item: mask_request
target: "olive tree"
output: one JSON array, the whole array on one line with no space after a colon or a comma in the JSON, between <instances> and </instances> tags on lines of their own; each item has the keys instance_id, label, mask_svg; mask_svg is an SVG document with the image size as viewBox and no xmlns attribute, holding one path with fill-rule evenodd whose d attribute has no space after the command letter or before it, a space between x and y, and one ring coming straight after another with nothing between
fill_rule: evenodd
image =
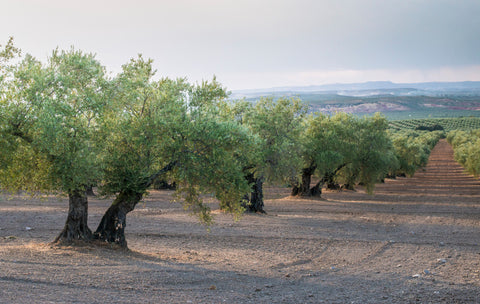
<instances>
[{"instance_id":1,"label":"olive tree","mask_svg":"<svg viewBox=\"0 0 480 304\"><path fill-rule=\"evenodd\" d=\"M364 117L356 120L356 130L354 133L354 144L352 158L350 162L343 168L339 172L339 179L343 184L346 189L354 189L354 184L360 184L364 186L368 193L372 193L376 183L383 181L387 175L391 166L397 162L392 143L387 131L388 127L388 121L378 113L371 117Z\"/></svg>"},{"instance_id":2,"label":"olive tree","mask_svg":"<svg viewBox=\"0 0 480 304\"><path fill-rule=\"evenodd\" d=\"M12 84L12 93L3 106L2 112L7 116L2 125L2 133L8 135L12 142L16 143L14 154L4 169L5 177L2 182L2 187L64 193L69 197L69 210L63 231L57 236L56 241L90 240L93 235L87 225L88 213L88 202L85 192L86 186L99 176L98 152L94 136L98 128L102 110L106 102L106 89L108 85L105 75L104 67L96 60L94 55L72 49L68 51L54 51L45 65L28 55L14 68Z\"/></svg>"},{"instance_id":3,"label":"olive tree","mask_svg":"<svg viewBox=\"0 0 480 304\"><path fill-rule=\"evenodd\" d=\"M350 114L340 113L331 116L317 113L309 117L305 122L305 126L300 141L302 145L302 166L301 175L292 188L292 195L305 196L321 196L322 188L326 183L328 188L338 188L342 182L345 187L351 189L357 183L361 183L366 186L368 191L372 190L374 184L382 179L390 167L391 162L395 161L390 140L387 133L387 122L385 118L378 115L371 117L358 118ZM312 177L316 177L318 181L312 186Z\"/></svg>"},{"instance_id":4,"label":"olive tree","mask_svg":"<svg viewBox=\"0 0 480 304\"><path fill-rule=\"evenodd\" d=\"M417 169L427 166L430 153L440 138L444 137L444 133L439 131L427 132L429 131L416 131L408 130L406 131L400 131L394 132L390 135L392 140L396 158L398 159L398 164L390 170L390 176L394 177L397 176L413 176Z\"/></svg>"},{"instance_id":5,"label":"olive tree","mask_svg":"<svg viewBox=\"0 0 480 304\"><path fill-rule=\"evenodd\" d=\"M6 176L4 171L17 148L18 143L12 131L12 127L10 123L14 115L10 112L15 109L11 104L15 90L13 84L13 77L15 66L16 65L12 62L20 56L20 50L15 47L13 43L13 38L10 38L6 45L0 45L0 148L0 187L2 184L1 178Z\"/></svg>"},{"instance_id":6,"label":"olive tree","mask_svg":"<svg viewBox=\"0 0 480 304\"><path fill-rule=\"evenodd\" d=\"M298 141L301 132L302 122L306 114L307 107L300 99L283 97L278 99L270 98L262 98L253 103L245 101L237 101L225 105L224 114L230 115L230 118L249 128L250 132L254 135L252 142L253 146L244 150L241 162L244 164L244 171L245 177L252 187L252 192L245 196L246 204L245 204L246 211L264 213L263 190L263 182L288 184L297 173L299 168L300 147Z\"/></svg>"},{"instance_id":7,"label":"olive tree","mask_svg":"<svg viewBox=\"0 0 480 304\"><path fill-rule=\"evenodd\" d=\"M302 164L301 176L299 180L293 184L292 195L307 196L320 196L322 187L326 183L333 187L335 183L334 179L338 172L352 160L355 149L354 133L356 130L356 119L351 115L341 113L331 116L318 113L309 116L305 123L301 136L302 158L301 164ZM312 176L318 176L318 182L311 188Z\"/></svg>"},{"instance_id":8,"label":"olive tree","mask_svg":"<svg viewBox=\"0 0 480 304\"><path fill-rule=\"evenodd\" d=\"M7 70L2 67L2 87L9 87L2 94L0 131L3 144L0 184L4 188L67 194L69 201L69 209L65 227L55 241L90 240L94 237L126 246L124 234L127 213L134 209L155 179L167 173L178 185L178 197L182 198L185 208L198 215L202 222L209 224L212 220L209 208L201 199L201 193L213 193L219 200L221 209L238 214L242 213L241 198L250 188L244 177L239 148L248 149L252 142L249 130L237 122L228 120L218 115L220 102L227 97L227 91L215 80L195 85L189 84L183 79L172 80L165 78L154 82L151 61L139 57L123 66L123 72L113 79L106 79L104 69L93 55L74 50L54 52L45 65L28 55L18 64ZM99 186L100 194L116 196L93 235L88 226L88 202L85 189L94 183ZM5 51L1 54L6 61L12 54Z\"/></svg>"},{"instance_id":9,"label":"olive tree","mask_svg":"<svg viewBox=\"0 0 480 304\"><path fill-rule=\"evenodd\" d=\"M466 131L457 130L449 132L447 136L447 140L452 146L454 150L454 156L455 160L461 164L465 169L468 172L476 177L480 176L480 130L476 130Z\"/></svg>"},{"instance_id":10,"label":"olive tree","mask_svg":"<svg viewBox=\"0 0 480 304\"><path fill-rule=\"evenodd\" d=\"M105 195L115 195L115 199L104 215L95 233L96 238L126 247L125 231L127 214L132 211L156 179L168 176L177 186L177 195L188 210L197 215L204 224L211 224L212 218L208 206L204 204L201 198L202 193L213 193L219 199L221 208L237 214L242 211L240 204L241 197L249 188L248 183L244 180L241 167L236 156L238 148L249 144L249 131L235 122L219 118L217 104L227 96L224 88L215 80L197 85L190 84L184 79L173 80L166 78L155 81L151 60L146 60L140 56L123 66L123 71L114 80L115 93L103 126L101 134L104 147L102 153L103 181L99 184L101 193Z\"/></svg>"}]
</instances>

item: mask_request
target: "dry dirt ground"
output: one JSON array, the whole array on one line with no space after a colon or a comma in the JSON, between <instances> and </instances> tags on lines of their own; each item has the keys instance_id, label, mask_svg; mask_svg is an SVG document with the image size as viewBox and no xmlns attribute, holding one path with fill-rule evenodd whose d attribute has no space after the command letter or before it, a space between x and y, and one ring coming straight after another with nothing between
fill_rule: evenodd
<instances>
[{"instance_id":1,"label":"dry dirt ground","mask_svg":"<svg viewBox=\"0 0 480 304\"><path fill-rule=\"evenodd\" d=\"M453 161L451 147L442 140L433 151L427 168L411 178L401 178L379 185L372 197L360 189L356 192L326 192L321 200L287 198L289 189L267 189L266 215L247 214L237 223L231 217L217 212L216 223L209 233L177 204L170 202L170 191L154 191L128 218L127 236L130 252L96 246L74 247L54 247L49 245L63 226L67 209L67 201L57 198L38 200L0 196L0 303L396 303L480 303L480 182L464 173L461 167ZM111 201L91 199L89 224L94 229Z\"/></svg>"}]
</instances>

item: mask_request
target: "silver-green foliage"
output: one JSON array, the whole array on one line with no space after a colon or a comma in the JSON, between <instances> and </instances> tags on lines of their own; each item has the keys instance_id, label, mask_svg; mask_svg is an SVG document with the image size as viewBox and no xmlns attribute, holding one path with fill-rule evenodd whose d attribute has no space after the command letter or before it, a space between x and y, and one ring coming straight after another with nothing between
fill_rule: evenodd
<instances>
[{"instance_id":1,"label":"silver-green foliage","mask_svg":"<svg viewBox=\"0 0 480 304\"><path fill-rule=\"evenodd\" d=\"M264 176L268 182L284 182L289 180L299 171L300 152L299 137L302 131L302 124L306 111L306 106L301 100L294 98L280 98L276 100L269 98L261 98L245 112L244 123L248 126L252 133L256 134L259 139L256 149L258 154L257 162L255 168L257 175Z\"/></svg>"},{"instance_id":2,"label":"silver-green foliage","mask_svg":"<svg viewBox=\"0 0 480 304\"><path fill-rule=\"evenodd\" d=\"M452 146L454 150L454 156L455 160L461 164L465 168L467 172L477 177L480 176L480 129L469 131L452 131L447 134L447 140Z\"/></svg>"},{"instance_id":3,"label":"silver-green foliage","mask_svg":"<svg viewBox=\"0 0 480 304\"><path fill-rule=\"evenodd\" d=\"M57 191L67 193L81 189L98 177L98 152L94 134L98 129L102 111L106 102L105 88L108 84L104 69L93 55L72 49L68 51L54 51L45 65L27 54L14 68L9 97L3 103L2 108L3 124L2 129L3 139L7 139L14 148L11 152L11 159L2 170L2 186L8 188L47 191Z\"/></svg>"},{"instance_id":4,"label":"silver-green foliage","mask_svg":"<svg viewBox=\"0 0 480 304\"><path fill-rule=\"evenodd\" d=\"M400 175L413 176L418 169L426 166L427 165L430 153L440 138L444 137L444 133L441 131L435 131L431 132L425 131L418 131L407 130L403 131L390 132L396 156L398 163L391 168L391 175Z\"/></svg>"},{"instance_id":5,"label":"silver-green foliage","mask_svg":"<svg viewBox=\"0 0 480 304\"><path fill-rule=\"evenodd\" d=\"M305 130L301 139L303 150L303 168L314 168L318 178L333 177L337 182L352 186L357 183L361 183L366 186L368 192L372 192L375 183L383 179L394 158L391 143L387 133L388 124L386 119L378 114L371 117L360 118L346 113L338 113L331 116L320 114L311 115L305 122Z\"/></svg>"},{"instance_id":6,"label":"silver-green foliage","mask_svg":"<svg viewBox=\"0 0 480 304\"><path fill-rule=\"evenodd\" d=\"M184 79L153 79L155 72L152 67L152 62L139 56L123 66L123 71L113 81L113 96L104 120L102 131L103 144L102 157L103 178L100 184L100 189L104 194L133 193L145 193L152 181L162 169L171 164L172 170L160 177L176 182L177 187L177 197L181 198L185 208L198 215L201 221L208 224L212 220L208 206L203 203L202 194L213 193L219 200L222 209L238 215L242 212L241 197L250 189L243 176L242 167L238 155L249 146L251 136L248 129L231 120L227 120L219 114L219 105L227 96L225 89L215 80L194 85L189 83Z\"/></svg>"}]
</instances>

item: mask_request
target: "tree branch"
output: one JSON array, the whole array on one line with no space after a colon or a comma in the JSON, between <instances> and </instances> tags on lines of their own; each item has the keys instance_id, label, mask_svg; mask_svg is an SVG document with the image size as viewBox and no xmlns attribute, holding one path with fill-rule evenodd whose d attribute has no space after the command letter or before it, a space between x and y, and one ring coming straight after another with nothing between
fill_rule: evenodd
<instances>
[{"instance_id":1,"label":"tree branch","mask_svg":"<svg viewBox=\"0 0 480 304\"><path fill-rule=\"evenodd\" d=\"M144 184L145 188L147 188L152 185L155 180L160 176L164 174L173 169L176 164L177 166L177 161L172 161L160 170L154 174L150 176L146 182Z\"/></svg>"}]
</instances>

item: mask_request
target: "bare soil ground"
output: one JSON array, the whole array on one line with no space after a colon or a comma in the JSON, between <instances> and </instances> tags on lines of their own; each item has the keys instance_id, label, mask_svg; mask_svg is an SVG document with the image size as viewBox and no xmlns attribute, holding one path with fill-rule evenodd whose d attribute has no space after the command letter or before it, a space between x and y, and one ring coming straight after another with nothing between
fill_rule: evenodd
<instances>
[{"instance_id":1,"label":"bare soil ground","mask_svg":"<svg viewBox=\"0 0 480 304\"><path fill-rule=\"evenodd\" d=\"M209 233L178 205L170 202L171 191L155 191L129 215L127 233L130 251L95 246L73 247L54 247L48 244L63 227L68 206L66 199L52 198L42 200L19 197L0 196L0 303L326 303L480 303L480 182L464 173L462 168L453 161L451 147L442 140L433 151L428 166L412 178L399 178L378 186L373 197L362 190L324 193L322 200L288 198L289 189L267 188L266 215L248 214L235 223L230 216L217 212L216 223ZM94 229L111 201L91 199L89 224Z\"/></svg>"}]
</instances>

